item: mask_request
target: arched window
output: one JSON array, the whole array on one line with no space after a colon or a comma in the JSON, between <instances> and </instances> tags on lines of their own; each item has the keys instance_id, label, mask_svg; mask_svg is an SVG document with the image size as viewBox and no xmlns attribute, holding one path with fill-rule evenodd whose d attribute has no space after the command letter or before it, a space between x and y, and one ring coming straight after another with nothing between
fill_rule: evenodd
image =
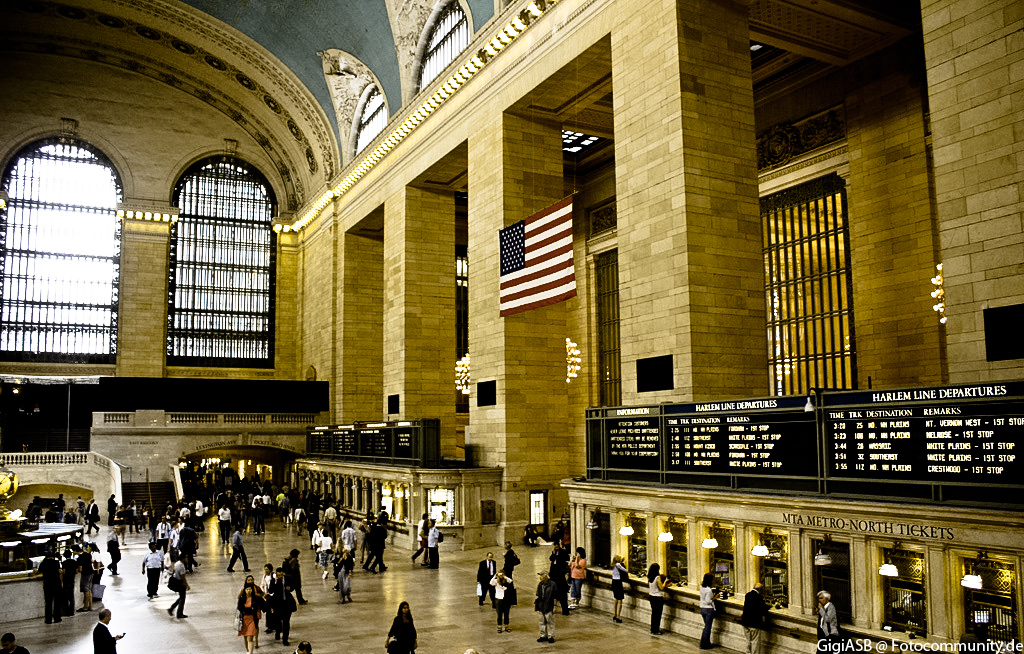
<instances>
[{"instance_id":1,"label":"arched window","mask_svg":"<svg viewBox=\"0 0 1024 654\"><path fill-rule=\"evenodd\" d=\"M357 127L358 133L356 148L356 153L360 152L378 136L387 124L388 116L383 94L381 94L376 85L372 85L364 103Z\"/></svg>"},{"instance_id":2,"label":"arched window","mask_svg":"<svg viewBox=\"0 0 1024 654\"><path fill-rule=\"evenodd\" d=\"M420 74L419 86L421 90L439 75L468 45L470 39L468 19L457 1L452 1L442 11L432 27L423 59Z\"/></svg>"},{"instance_id":3,"label":"arched window","mask_svg":"<svg viewBox=\"0 0 1024 654\"><path fill-rule=\"evenodd\" d=\"M275 201L271 187L262 174L246 162L225 155L201 160L187 170L175 187L173 202L179 209L179 218L172 228L170 262L167 365L242 367L273 367L276 255L276 236L272 228Z\"/></svg>"},{"instance_id":4,"label":"arched window","mask_svg":"<svg viewBox=\"0 0 1024 654\"><path fill-rule=\"evenodd\" d=\"M37 141L21 150L4 173L2 186L8 195L8 206L0 214L0 358L9 361L47 361L88 363L115 363L120 259L120 224L115 211L123 196L121 180L112 163L102 152L83 142L68 137Z\"/></svg>"}]
</instances>

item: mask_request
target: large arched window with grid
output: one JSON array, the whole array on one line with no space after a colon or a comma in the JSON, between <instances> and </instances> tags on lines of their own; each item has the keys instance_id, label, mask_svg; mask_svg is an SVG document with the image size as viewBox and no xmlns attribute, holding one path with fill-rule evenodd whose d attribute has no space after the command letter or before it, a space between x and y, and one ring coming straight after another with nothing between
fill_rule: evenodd
<instances>
[{"instance_id":1,"label":"large arched window with grid","mask_svg":"<svg viewBox=\"0 0 1024 654\"><path fill-rule=\"evenodd\" d=\"M438 76L469 44L470 37L468 19L457 0L453 0L445 6L438 16L431 29L424 54L420 74L419 86L421 90Z\"/></svg>"},{"instance_id":2,"label":"large arched window with grid","mask_svg":"<svg viewBox=\"0 0 1024 654\"><path fill-rule=\"evenodd\" d=\"M276 257L276 235L272 229L275 201L271 186L260 172L248 163L231 157L217 156L197 162L186 171L175 187L173 201L179 209L179 218L172 228L170 261L167 365L238 367L273 367Z\"/></svg>"},{"instance_id":3,"label":"large arched window with grid","mask_svg":"<svg viewBox=\"0 0 1024 654\"><path fill-rule=\"evenodd\" d=\"M373 83L368 90L358 122L356 126L357 132L356 153L358 153L375 140L387 124L388 116L384 96Z\"/></svg>"},{"instance_id":4,"label":"large arched window with grid","mask_svg":"<svg viewBox=\"0 0 1024 654\"><path fill-rule=\"evenodd\" d=\"M2 186L8 197L7 207L0 211L0 359L8 361L47 361L81 363L115 363L120 259L120 224L115 211L123 196L121 180L111 161L95 147L71 137L40 140L21 149L4 173Z\"/></svg>"}]
</instances>

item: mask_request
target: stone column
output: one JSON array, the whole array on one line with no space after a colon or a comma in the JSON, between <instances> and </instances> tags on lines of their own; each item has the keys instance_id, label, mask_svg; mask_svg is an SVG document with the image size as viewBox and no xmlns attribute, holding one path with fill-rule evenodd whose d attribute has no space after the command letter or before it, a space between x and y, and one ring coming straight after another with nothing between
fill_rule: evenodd
<instances>
[{"instance_id":1,"label":"stone column","mask_svg":"<svg viewBox=\"0 0 1024 654\"><path fill-rule=\"evenodd\" d=\"M332 384L335 404L335 419L339 422L382 419L383 385L382 366L384 345L381 327L383 316L383 241L349 233L343 233L339 239L341 273L336 280L339 314L335 319L339 325L335 345L335 379L345 382Z\"/></svg>"},{"instance_id":2,"label":"stone column","mask_svg":"<svg viewBox=\"0 0 1024 654\"><path fill-rule=\"evenodd\" d=\"M454 368L456 360L455 305L455 208L453 192L406 187L401 192L387 201L385 206L384 281L384 396L399 395L399 413L387 417L409 419L440 418L441 454L446 457L455 455L455 405Z\"/></svg>"},{"instance_id":3,"label":"stone column","mask_svg":"<svg viewBox=\"0 0 1024 654\"><path fill-rule=\"evenodd\" d=\"M117 345L117 376L163 377L165 368L168 305L167 284L169 263L170 222L164 222L122 219L122 232ZM177 208L165 207L162 211L177 214Z\"/></svg>"},{"instance_id":4,"label":"stone column","mask_svg":"<svg viewBox=\"0 0 1024 654\"><path fill-rule=\"evenodd\" d=\"M1024 113L1014 98L1021 94L1020 3L1016 0L993 0L986 2L965 2L957 0L934 0L922 3L922 24L931 126L935 195L946 299L949 382L958 383L1020 378L1020 361L987 361L983 309L1024 304L1024 276L1019 271L1024 255L1024 209L1021 180L1024 176Z\"/></svg>"},{"instance_id":5,"label":"stone column","mask_svg":"<svg viewBox=\"0 0 1024 654\"><path fill-rule=\"evenodd\" d=\"M567 494L558 487L561 478L582 473L582 462L570 458L572 438L569 417L569 400L565 380L565 341L568 315L579 304L576 299L502 318L498 301L500 258L498 230L523 219L559 201L568 194L563 185L561 138L559 125L536 122L506 114L469 142L469 172L470 334L473 389L470 411L472 429L467 439L480 452L482 466L504 466L501 498L502 537L515 541L529 517L529 491L549 491L549 506L564 506ZM479 406L479 384L489 382L496 384L496 403L492 406Z\"/></svg>"},{"instance_id":6,"label":"stone column","mask_svg":"<svg viewBox=\"0 0 1024 654\"><path fill-rule=\"evenodd\" d=\"M615 146L623 392L623 404L759 395L768 393L767 352L761 227L759 215L748 17L745 3L708 0L656 0L644 3L643 11L622 12L611 34L615 120ZM637 360L672 355L671 389L637 394Z\"/></svg>"}]
</instances>

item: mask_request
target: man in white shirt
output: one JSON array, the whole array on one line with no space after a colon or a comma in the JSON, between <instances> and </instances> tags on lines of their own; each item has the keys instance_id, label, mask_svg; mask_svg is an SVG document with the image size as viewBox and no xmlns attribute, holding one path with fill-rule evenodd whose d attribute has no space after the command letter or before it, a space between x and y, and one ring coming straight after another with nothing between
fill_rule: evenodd
<instances>
[{"instance_id":1,"label":"man in white shirt","mask_svg":"<svg viewBox=\"0 0 1024 654\"><path fill-rule=\"evenodd\" d=\"M166 552L168 548L169 537L171 526L165 515L157 525L156 532L157 546L164 552Z\"/></svg>"},{"instance_id":2,"label":"man in white shirt","mask_svg":"<svg viewBox=\"0 0 1024 654\"><path fill-rule=\"evenodd\" d=\"M232 515L230 509L226 504L218 510L218 518L220 535L222 543L226 545L230 540L230 535L231 519Z\"/></svg>"},{"instance_id":3,"label":"man in white shirt","mask_svg":"<svg viewBox=\"0 0 1024 654\"><path fill-rule=\"evenodd\" d=\"M440 531L436 526L436 521L432 519L430 522L430 527L427 540L429 568L436 569L439 567L439 544L443 538Z\"/></svg>"},{"instance_id":4,"label":"man in white shirt","mask_svg":"<svg viewBox=\"0 0 1024 654\"><path fill-rule=\"evenodd\" d=\"M158 596L157 592L163 567L164 559L162 554L158 549L156 543L150 542L149 545L150 551L144 558L142 564L142 573L147 576L147 595L150 600Z\"/></svg>"}]
</instances>

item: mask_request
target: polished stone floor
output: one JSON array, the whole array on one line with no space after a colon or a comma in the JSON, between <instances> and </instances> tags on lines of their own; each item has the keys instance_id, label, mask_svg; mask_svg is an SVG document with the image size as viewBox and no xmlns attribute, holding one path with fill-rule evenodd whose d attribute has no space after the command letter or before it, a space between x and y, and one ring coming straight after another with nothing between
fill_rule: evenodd
<instances>
[{"instance_id":1,"label":"polished stone floor","mask_svg":"<svg viewBox=\"0 0 1024 654\"><path fill-rule=\"evenodd\" d=\"M475 595L475 569L487 550L442 553L440 570L431 570L409 562L410 551L390 547L384 556L390 569L376 576L356 568L352 582L354 603L340 605L331 589L334 579L322 580L309 552L308 541L276 523L263 536L246 535L245 545L251 569L258 572L267 561L279 565L290 548L299 548L303 553L303 592L308 601L293 617L289 649L261 632L258 652L291 654L299 640L310 640L315 652L349 653L382 652L389 627L401 600L410 602L417 628L420 654L461 654L471 647L484 654L554 651L601 652L678 652L695 654L699 651L695 639L668 633L659 637L649 636L649 625L628 621L615 625L606 613L582 607L566 618L556 611L556 643L538 643L537 615L531 608L539 569L547 569L548 548L516 548L523 563L517 569L520 604L511 610L512 633L496 633L495 613L486 602L481 609ZM193 589L187 596L186 619L171 619L165 612L176 596L162 586L158 599L147 600L140 560L147 551L145 535L129 534L120 566L121 576L103 575L107 588L103 606L112 610L111 631L128 633L118 646L119 654L244 652L243 640L233 631L234 601L245 577L239 562L233 575L225 571L230 552L220 545L213 529L201 533L200 569L189 578ZM99 606L91 613L80 613L57 624L46 625L42 619L4 622L0 630L13 632L31 654L86 654L92 652L91 634Z\"/></svg>"}]
</instances>

